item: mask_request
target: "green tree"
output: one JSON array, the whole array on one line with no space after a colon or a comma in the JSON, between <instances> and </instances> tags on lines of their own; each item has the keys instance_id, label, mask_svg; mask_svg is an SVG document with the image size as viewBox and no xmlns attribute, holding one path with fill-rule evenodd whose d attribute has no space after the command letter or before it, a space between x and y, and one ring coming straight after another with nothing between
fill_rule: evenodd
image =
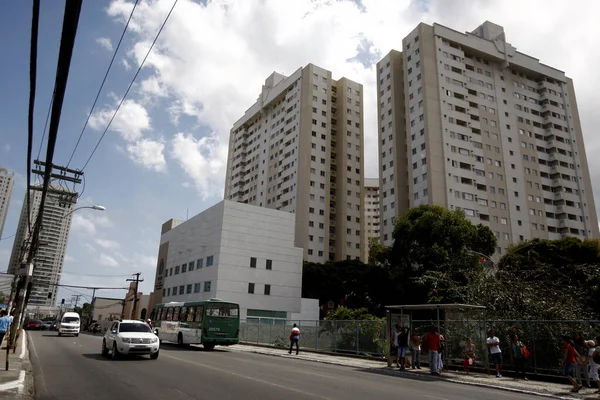
<instances>
[{"instance_id":1,"label":"green tree","mask_svg":"<svg viewBox=\"0 0 600 400\"><path fill-rule=\"evenodd\" d=\"M319 331L319 335L327 334L333 336L334 351L353 352L357 351L361 353L378 356L384 354L385 346L385 319L371 314L367 308L362 308L354 309L341 306L329 311Z\"/></svg>"},{"instance_id":2,"label":"green tree","mask_svg":"<svg viewBox=\"0 0 600 400\"><path fill-rule=\"evenodd\" d=\"M388 254L390 275L395 284L394 291L397 297L401 297L405 303L450 302L464 302L467 297L467 287L482 271L479 254L490 255L494 253L496 246L496 238L488 227L471 223L462 211L450 211L440 206L432 205L422 205L410 210L397 220L393 234L394 242Z\"/></svg>"}]
</instances>

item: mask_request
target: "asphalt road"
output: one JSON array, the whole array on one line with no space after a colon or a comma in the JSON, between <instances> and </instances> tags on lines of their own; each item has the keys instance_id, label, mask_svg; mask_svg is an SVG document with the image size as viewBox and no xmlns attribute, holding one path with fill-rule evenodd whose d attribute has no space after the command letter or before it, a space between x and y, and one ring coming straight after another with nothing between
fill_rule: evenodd
<instances>
[{"instance_id":1,"label":"asphalt road","mask_svg":"<svg viewBox=\"0 0 600 400\"><path fill-rule=\"evenodd\" d=\"M536 397L496 390L443 382L435 378L419 378L383 375L352 368L227 350L203 351L200 347L180 348L166 344L162 344L159 360L151 360L146 357L135 357L115 361L100 356L101 337L82 334L78 337L58 337L55 332L30 332L30 353L33 366L35 385L35 399L40 400L93 400L97 399L158 400L189 400L193 399L220 400L258 399L267 400L341 399L345 400L390 399L400 398L434 400L491 399L495 400L540 399Z\"/></svg>"}]
</instances>

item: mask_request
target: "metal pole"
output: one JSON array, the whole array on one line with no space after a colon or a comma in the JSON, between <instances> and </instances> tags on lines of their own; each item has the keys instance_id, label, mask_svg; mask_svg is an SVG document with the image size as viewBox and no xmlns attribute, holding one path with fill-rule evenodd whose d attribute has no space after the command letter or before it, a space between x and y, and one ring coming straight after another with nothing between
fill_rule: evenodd
<instances>
[{"instance_id":1,"label":"metal pole","mask_svg":"<svg viewBox=\"0 0 600 400\"><path fill-rule=\"evenodd\" d=\"M387 365L388 367L392 367L392 355L390 350L391 346L391 314L390 310L386 310L386 346L385 353L387 356Z\"/></svg>"},{"instance_id":2,"label":"metal pole","mask_svg":"<svg viewBox=\"0 0 600 400\"><path fill-rule=\"evenodd\" d=\"M315 321L315 350L318 351L319 349L318 345L319 333L319 320Z\"/></svg>"},{"instance_id":3,"label":"metal pole","mask_svg":"<svg viewBox=\"0 0 600 400\"><path fill-rule=\"evenodd\" d=\"M95 294L96 288L93 289L92 301L90 305L88 323L90 326L93 320L93 316L95 301ZM89 329L89 326L88 327Z\"/></svg>"},{"instance_id":4,"label":"metal pole","mask_svg":"<svg viewBox=\"0 0 600 400\"><path fill-rule=\"evenodd\" d=\"M334 320L333 340L334 344L334 352L337 352L337 320Z\"/></svg>"},{"instance_id":5,"label":"metal pole","mask_svg":"<svg viewBox=\"0 0 600 400\"><path fill-rule=\"evenodd\" d=\"M360 325L359 321L356 321L356 353L357 355L360 354L360 348L359 344L360 336Z\"/></svg>"}]
</instances>

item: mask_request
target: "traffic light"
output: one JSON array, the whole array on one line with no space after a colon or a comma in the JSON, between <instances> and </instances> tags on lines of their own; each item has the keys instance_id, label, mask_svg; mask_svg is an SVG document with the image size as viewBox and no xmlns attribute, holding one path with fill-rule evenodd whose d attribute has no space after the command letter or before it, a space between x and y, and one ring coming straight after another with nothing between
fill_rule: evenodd
<instances>
[{"instance_id":1,"label":"traffic light","mask_svg":"<svg viewBox=\"0 0 600 400\"><path fill-rule=\"evenodd\" d=\"M65 301L65 299L62 299L61 301L61 305L64 305Z\"/></svg>"}]
</instances>

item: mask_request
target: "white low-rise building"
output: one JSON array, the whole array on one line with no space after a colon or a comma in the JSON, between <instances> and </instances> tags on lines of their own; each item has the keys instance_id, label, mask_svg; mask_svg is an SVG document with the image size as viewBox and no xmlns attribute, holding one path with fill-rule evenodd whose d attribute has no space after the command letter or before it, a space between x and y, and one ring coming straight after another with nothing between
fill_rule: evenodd
<instances>
[{"instance_id":1,"label":"white low-rise building","mask_svg":"<svg viewBox=\"0 0 600 400\"><path fill-rule=\"evenodd\" d=\"M175 301L193 301L215 298L240 303L240 318L273 318L305 320L318 318L318 299L301 299L303 249L294 246L295 214L276 210L225 200L184 222L171 220L163 224L156 273L153 304Z\"/></svg>"}]
</instances>

